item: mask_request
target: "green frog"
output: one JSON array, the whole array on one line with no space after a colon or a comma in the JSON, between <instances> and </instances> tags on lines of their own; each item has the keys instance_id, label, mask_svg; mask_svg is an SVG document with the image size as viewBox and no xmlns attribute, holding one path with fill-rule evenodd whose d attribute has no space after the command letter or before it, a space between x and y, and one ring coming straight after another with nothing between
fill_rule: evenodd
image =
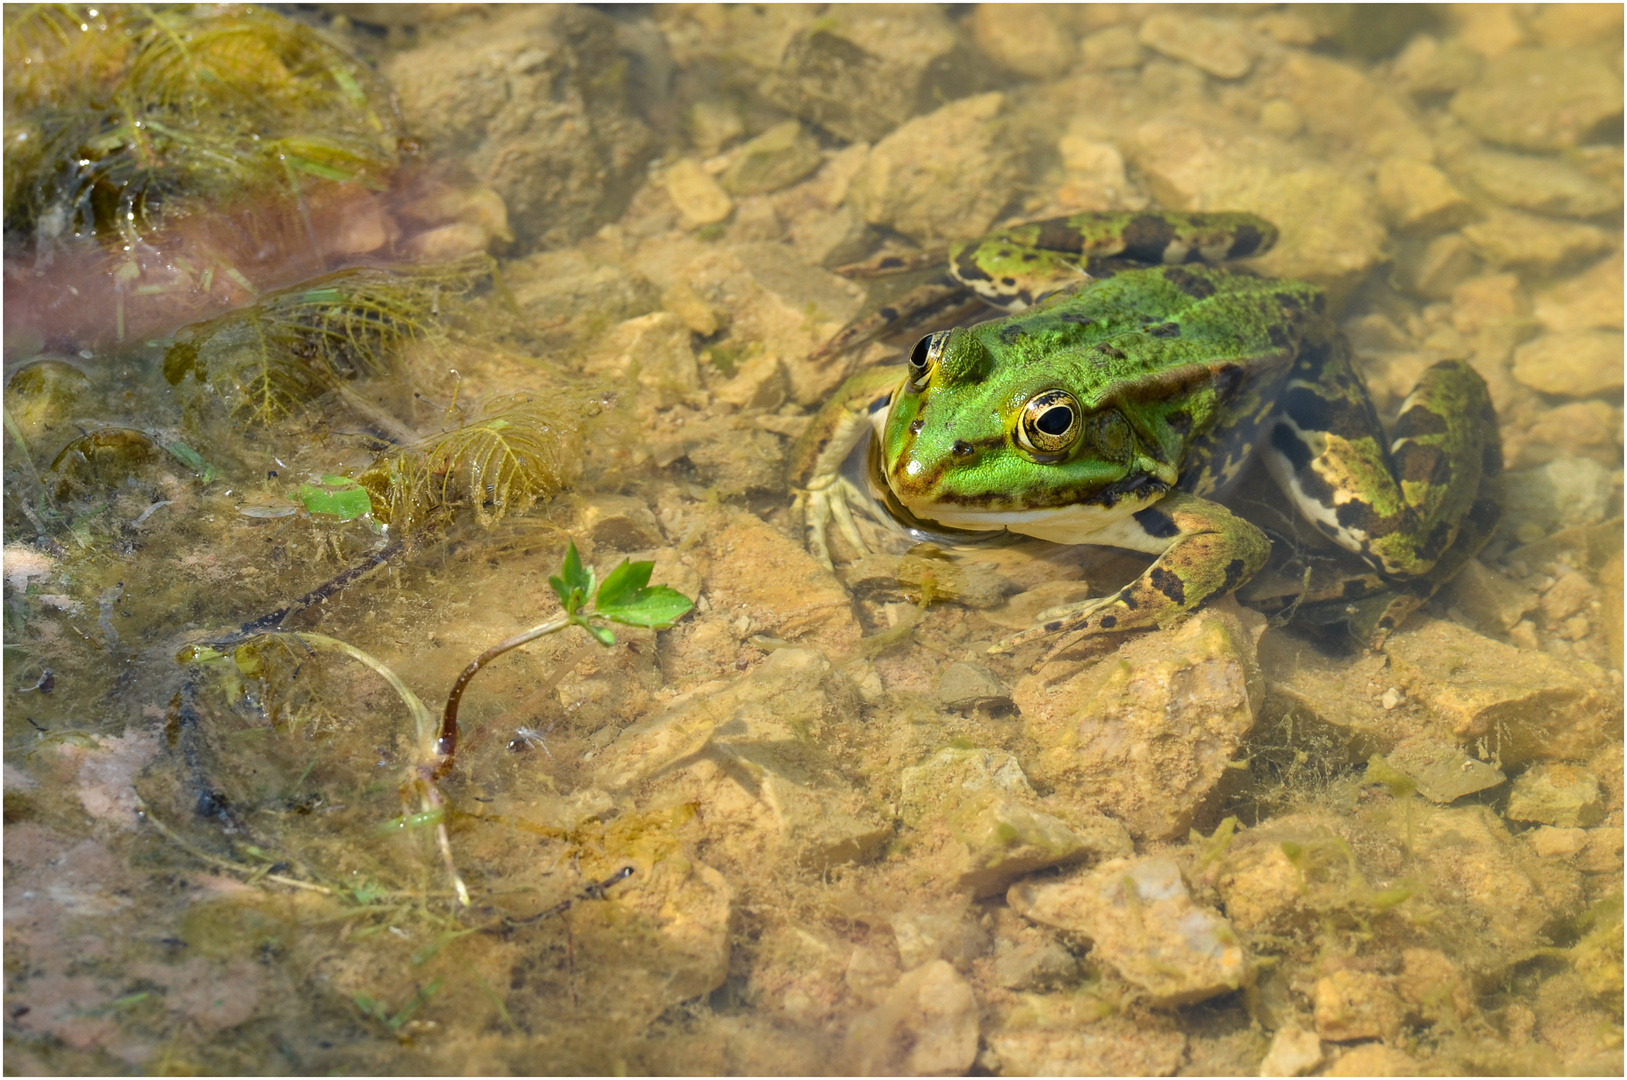
<instances>
[{"instance_id":1,"label":"green frog","mask_svg":"<svg viewBox=\"0 0 1627 1080\"><path fill-rule=\"evenodd\" d=\"M813 419L788 461L812 552L829 567L827 529L833 524L861 551L848 503L858 491L843 465L869 439L863 472L871 494L905 528L936 537L1012 532L1062 544L1108 545L1157 556L1143 575L1109 595L1041 614L1040 624L996 646L1001 652L1045 636L1069 643L1083 636L1171 625L1245 584L1266 562L1271 543L1262 531L1217 502L1256 452L1293 507L1328 539L1365 560L1372 571L1317 599L1335 605L1363 640L1374 645L1481 548L1497 524L1502 457L1496 417L1483 379L1461 360L1435 364L1406 399L1387 438L1354 366L1349 344L1327 316L1322 291L1304 282L1270 279L1215 264L1262 253L1275 243L1277 228L1252 214L1087 213L1020 226L950 249L950 271L960 284L1013 313L981 324L930 333L914 344L903 370L873 369L852 377Z\"/></svg>"}]
</instances>

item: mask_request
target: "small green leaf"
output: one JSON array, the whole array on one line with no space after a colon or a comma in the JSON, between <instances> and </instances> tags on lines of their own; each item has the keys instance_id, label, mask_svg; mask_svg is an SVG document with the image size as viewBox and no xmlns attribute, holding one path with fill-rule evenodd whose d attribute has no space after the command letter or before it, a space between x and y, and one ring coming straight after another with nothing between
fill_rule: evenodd
<instances>
[{"instance_id":1,"label":"small green leaf","mask_svg":"<svg viewBox=\"0 0 1627 1080\"><path fill-rule=\"evenodd\" d=\"M666 585L640 589L617 605L609 607L600 604L596 613L609 620L629 625L661 629L667 628L695 606L692 600Z\"/></svg>"},{"instance_id":2,"label":"small green leaf","mask_svg":"<svg viewBox=\"0 0 1627 1080\"><path fill-rule=\"evenodd\" d=\"M584 623L584 627L602 644L608 647L614 645L616 640L612 631L608 628Z\"/></svg>"},{"instance_id":3,"label":"small green leaf","mask_svg":"<svg viewBox=\"0 0 1627 1080\"><path fill-rule=\"evenodd\" d=\"M624 559L623 563L609 574L599 589L596 598L596 606L601 612L608 608L625 607L630 597L637 595L648 583L654 566L652 562L633 563Z\"/></svg>"},{"instance_id":4,"label":"small green leaf","mask_svg":"<svg viewBox=\"0 0 1627 1080\"><path fill-rule=\"evenodd\" d=\"M168 453L197 475L202 482L206 484L211 482L219 476L219 470L207 461L195 450L181 443L161 444Z\"/></svg>"},{"instance_id":5,"label":"small green leaf","mask_svg":"<svg viewBox=\"0 0 1627 1080\"><path fill-rule=\"evenodd\" d=\"M562 563L560 576L551 576L549 580L567 614L573 615L585 606L594 589L594 576L592 571L584 568L575 545L571 540Z\"/></svg>"},{"instance_id":6,"label":"small green leaf","mask_svg":"<svg viewBox=\"0 0 1627 1080\"><path fill-rule=\"evenodd\" d=\"M348 521L362 516L371 512L371 499L367 491L348 477L329 475L323 477L320 485L303 484L298 490L295 497L309 513L337 516L341 521Z\"/></svg>"}]
</instances>

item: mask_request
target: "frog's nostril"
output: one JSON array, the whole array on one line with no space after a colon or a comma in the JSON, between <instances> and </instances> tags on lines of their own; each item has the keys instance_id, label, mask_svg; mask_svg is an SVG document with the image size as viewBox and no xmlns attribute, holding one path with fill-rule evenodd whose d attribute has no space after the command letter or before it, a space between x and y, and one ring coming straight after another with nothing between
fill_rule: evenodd
<instances>
[{"instance_id":1,"label":"frog's nostril","mask_svg":"<svg viewBox=\"0 0 1627 1080\"><path fill-rule=\"evenodd\" d=\"M924 420L917 418L910 423L908 429L910 433L918 435L924 429Z\"/></svg>"},{"instance_id":2,"label":"frog's nostril","mask_svg":"<svg viewBox=\"0 0 1627 1080\"><path fill-rule=\"evenodd\" d=\"M955 456L963 458L968 457L974 453L974 447L969 443L963 440L957 440L952 447L952 451Z\"/></svg>"}]
</instances>

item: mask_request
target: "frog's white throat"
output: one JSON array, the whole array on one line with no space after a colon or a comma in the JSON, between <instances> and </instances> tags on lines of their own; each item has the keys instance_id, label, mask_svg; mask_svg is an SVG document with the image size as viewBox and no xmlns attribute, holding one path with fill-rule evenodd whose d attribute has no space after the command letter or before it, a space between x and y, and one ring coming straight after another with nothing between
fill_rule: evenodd
<instances>
[{"instance_id":1,"label":"frog's white throat","mask_svg":"<svg viewBox=\"0 0 1627 1080\"><path fill-rule=\"evenodd\" d=\"M938 503L919 503L900 499L911 513L924 520L961 530L986 531L1008 530L1059 544L1089 544L1110 546L1151 553L1161 553L1170 545L1170 538L1153 538L1130 516L1162 498L1166 492L1159 490L1145 498L1122 497L1111 507L1083 504L1027 510L986 511Z\"/></svg>"}]
</instances>

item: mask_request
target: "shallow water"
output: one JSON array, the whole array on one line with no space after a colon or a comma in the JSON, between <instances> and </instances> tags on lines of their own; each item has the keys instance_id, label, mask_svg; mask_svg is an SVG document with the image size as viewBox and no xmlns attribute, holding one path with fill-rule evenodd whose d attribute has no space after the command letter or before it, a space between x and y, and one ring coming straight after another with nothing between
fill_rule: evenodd
<instances>
[{"instance_id":1,"label":"shallow water","mask_svg":"<svg viewBox=\"0 0 1627 1080\"><path fill-rule=\"evenodd\" d=\"M1622 64L1620 7L666 7L611 10L368 5L211 23L163 12L185 48L123 78L144 32L104 13L6 10L5 929L7 1069L16 1072L1238 1073L1620 1072L1622 1016ZM896 362L921 331L989 314L951 304L835 357L819 347L933 276L835 274L874 255L932 252L1003 222L1135 208L1255 211L1283 236L1251 269L1321 285L1386 422L1430 363L1467 359L1491 389L1507 466L1504 522L1478 559L1376 651L1225 601L1173 629L994 657L985 650L1052 606L1116 590L1147 558L1031 542L942 551L860 523L873 556L833 540L834 575L806 553L785 460L812 413L852 371ZM572 540L601 577L630 557L697 603L671 630L618 627L608 648L573 626L494 660L463 697L456 765L435 776L441 702L476 654L560 610L550 581ZM1256 594L1348 568L1252 474L1226 500L1275 540ZM76 168L44 168L20 132L59 149L78 92L115 102ZM226 118L167 144L126 125L134 114L174 127L192 109ZM150 203L114 201L123 152L145 162ZM224 106L211 63L260 81Z\"/></svg>"}]
</instances>

